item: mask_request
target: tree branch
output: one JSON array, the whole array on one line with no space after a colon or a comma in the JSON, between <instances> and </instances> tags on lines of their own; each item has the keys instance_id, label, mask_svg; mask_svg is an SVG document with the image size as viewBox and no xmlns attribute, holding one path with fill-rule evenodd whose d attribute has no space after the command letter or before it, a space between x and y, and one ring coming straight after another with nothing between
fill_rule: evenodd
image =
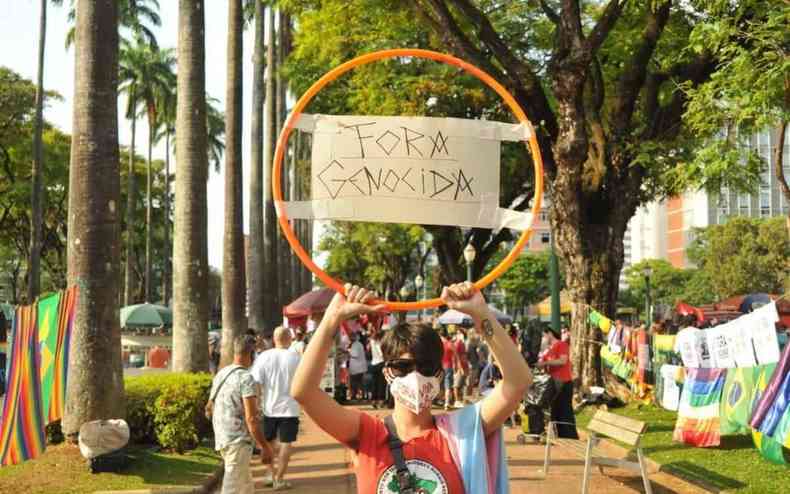
<instances>
[{"instance_id":1,"label":"tree branch","mask_svg":"<svg viewBox=\"0 0 790 494\"><path fill-rule=\"evenodd\" d=\"M539 2L542 10L549 20L555 24L558 24L560 20L559 16L551 7L545 0L540 0Z\"/></svg>"},{"instance_id":2,"label":"tree branch","mask_svg":"<svg viewBox=\"0 0 790 494\"><path fill-rule=\"evenodd\" d=\"M642 42L629 64L624 70L617 84L617 92L612 111L612 126L614 135L619 136L625 134L631 125L631 120L638 97L646 78L647 68L659 39L669 18L671 4L671 0L666 0L655 10L649 10L642 36Z\"/></svg>"},{"instance_id":3,"label":"tree branch","mask_svg":"<svg viewBox=\"0 0 790 494\"><path fill-rule=\"evenodd\" d=\"M609 33L616 23L620 16L625 4L625 0L610 0L605 9L601 17L598 21L595 26L586 39L586 48L591 54L595 54L600 46L607 37Z\"/></svg>"}]
</instances>

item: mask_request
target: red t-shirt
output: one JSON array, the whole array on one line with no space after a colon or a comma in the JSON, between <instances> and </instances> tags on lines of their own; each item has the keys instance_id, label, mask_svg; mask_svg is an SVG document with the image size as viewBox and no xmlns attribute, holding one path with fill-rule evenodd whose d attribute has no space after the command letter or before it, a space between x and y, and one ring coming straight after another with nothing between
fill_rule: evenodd
<instances>
[{"instance_id":1,"label":"red t-shirt","mask_svg":"<svg viewBox=\"0 0 790 494\"><path fill-rule=\"evenodd\" d=\"M438 429L434 428L403 444L403 452L408 467L415 480L415 488L423 488L425 492L456 494L463 494L464 490L462 478L453 460L446 441ZM399 492L395 474L396 470L387 440L388 434L383 421L362 412L360 419L359 440L356 471L357 483L357 493L362 494L386 494Z\"/></svg>"},{"instance_id":2,"label":"red t-shirt","mask_svg":"<svg viewBox=\"0 0 790 494\"><path fill-rule=\"evenodd\" d=\"M442 365L443 369L448 369L453 368L455 351L455 347L452 341L448 340L443 340L443 348Z\"/></svg>"},{"instance_id":3,"label":"red t-shirt","mask_svg":"<svg viewBox=\"0 0 790 494\"><path fill-rule=\"evenodd\" d=\"M559 340L554 343L543 357L541 357L541 361L556 360L558 359L563 355L567 356L567 360L565 364L561 366L547 366L548 371L552 377L562 382L568 382L572 380L572 371L570 359L570 350L568 342Z\"/></svg>"},{"instance_id":4,"label":"red t-shirt","mask_svg":"<svg viewBox=\"0 0 790 494\"><path fill-rule=\"evenodd\" d=\"M461 366L464 371L468 371L468 362L466 352L466 347L463 341L459 340L456 340L455 345L455 350L458 355L459 360Z\"/></svg>"}]
</instances>

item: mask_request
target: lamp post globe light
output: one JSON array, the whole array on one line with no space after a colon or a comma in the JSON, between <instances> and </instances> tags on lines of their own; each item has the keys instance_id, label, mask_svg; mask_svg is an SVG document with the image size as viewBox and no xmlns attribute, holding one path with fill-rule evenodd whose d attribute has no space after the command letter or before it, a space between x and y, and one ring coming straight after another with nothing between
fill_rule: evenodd
<instances>
[{"instance_id":1,"label":"lamp post globe light","mask_svg":"<svg viewBox=\"0 0 790 494\"><path fill-rule=\"evenodd\" d=\"M463 251L463 256L466 262L467 270L467 281L472 282L472 266L476 256L476 250L474 246L469 242Z\"/></svg>"},{"instance_id":2,"label":"lamp post globe light","mask_svg":"<svg viewBox=\"0 0 790 494\"><path fill-rule=\"evenodd\" d=\"M400 290L399 293L402 301L405 301L408 296L410 292L410 291L406 285L404 284Z\"/></svg>"},{"instance_id":3,"label":"lamp post globe light","mask_svg":"<svg viewBox=\"0 0 790 494\"><path fill-rule=\"evenodd\" d=\"M651 323L651 291L650 278L653 273L652 266L646 265L642 270L645 280L646 289L645 302L645 326L649 327Z\"/></svg>"}]
</instances>

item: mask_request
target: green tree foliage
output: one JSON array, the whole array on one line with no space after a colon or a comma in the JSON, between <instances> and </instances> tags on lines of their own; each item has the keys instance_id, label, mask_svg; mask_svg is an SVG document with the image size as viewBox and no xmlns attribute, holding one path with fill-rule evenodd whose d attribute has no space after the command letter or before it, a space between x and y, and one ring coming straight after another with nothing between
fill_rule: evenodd
<instances>
[{"instance_id":1,"label":"green tree foliage","mask_svg":"<svg viewBox=\"0 0 790 494\"><path fill-rule=\"evenodd\" d=\"M698 231L694 241L688 250L688 257L704 274L704 278L694 279L694 285L709 281L712 292L719 299L756 292L779 293L783 290L783 282L790 273L787 262L790 257L790 244L784 226L784 218L756 219L736 217L721 225L714 225Z\"/></svg>"},{"instance_id":2,"label":"green tree foliage","mask_svg":"<svg viewBox=\"0 0 790 494\"><path fill-rule=\"evenodd\" d=\"M424 260L424 255L420 252L419 245L426 235L420 226L393 224L371 223L333 222L325 231L318 246L318 250L329 253L324 270L329 274L344 281L376 288L381 296L393 296L412 278L419 272L418 267Z\"/></svg>"},{"instance_id":3,"label":"green tree foliage","mask_svg":"<svg viewBox=\"0 0 790 494\"><path fill-rule=\"evenodd\" d=\"M690 48L694 51L715 50L719 60L718 69L705 84L688 88L689 102L685 118L692 130L700 136L710 137L684 172L692 174L705 169L738 169L732 163L748 162L755 166L767 166L754 149L742 145L755 132L775 129L783 133L790 118L790 32L790 5L783 1L766 6L765 2L757 0L745 0L735 3L725 0L708 0L710 15L705 22L695 26L690 36ZM781 169L777 167L776 171L786 196L790 202L790 193ZM777 162L781 162L782 145L774 150L780 152Z\"/></svg>"},{"instance_id":4,"label":"green tree foliage","mask_svg":"<svg viewBox=\"0 0 790 494\"><path fill-rule=\"evenodd\" d=\"M25 302L30 227L29 212L31 147L35 109L35 85L6 67L0 67L0 233L0 285L10 286L9 297L14 302ZM62 289L66 283L66 253L68 190L68 174L70 159L71 137L45 122L43 137L45 192L47 199L44 203L41 283L42 293ZM165 218L162 212L164 195L163 162L156 160L152 164L156 179L153 184L153 263L154 279L159 279L161 272ZM137 249L143 249L145 240L145 222L136 222L131 229L131 237ZM136 299L142 299L141 282L145 268L140 258L134 265ZM121 215L125 218L128 173L125 166L121 171ZM144 159L135 156L135 174L138 182L144 179L146 172ZM144 200L145 191L136 189L135 200L139 207ZM123 149L120 156L124 163L128 160L128 153ZM125 223L122 227L123 235L129 235ZM60 97L55 93L49 93L50 98Z\"/></svg>"},{"instance_id":5,"label":"green tree foliage","mask_svg":"<svg viewBox=\"0 0 790 494\"><path fill-rule=\"evenodd\" d=\"M628 299L638 308L643 307L646 299L646 282L644 272L645 268L649 266L652 271L650 278L650 292L652 304L661 304L673 306L679 300L683 300L684 289L695 274L696 270L676 268L666 260L658 259L648 259L629 266L625 271L625 277L628 287Z\"/></svg>"},{"instance_id":6,"label":"green tree foliage","mask_svg":"<svg viewBox=\"0 0 790 494\"><path fill-rule=\"evenodd\" d=\"M506 302L509 307L523 307L540 302L549 295L549 253L545 252L538 253L522 253L509 270L496 280L497 286L505 291ZM494 257L489 264L488 269L490 269L504 257L504 252ZM560 276L560 288L564 286L562 270Z\"/></svg>"}]
</instances>

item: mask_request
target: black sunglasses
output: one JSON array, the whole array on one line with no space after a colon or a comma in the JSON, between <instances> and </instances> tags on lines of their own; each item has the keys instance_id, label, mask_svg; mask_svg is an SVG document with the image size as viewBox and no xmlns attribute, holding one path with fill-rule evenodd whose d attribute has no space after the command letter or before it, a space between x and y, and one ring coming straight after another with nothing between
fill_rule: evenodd
<instances>
[{"instance_id":1,"label":"black sunglasses","mask_svg":"<svg viewBox=\"0 0 790 494\"><path fill-rule=\"evenodd\" d=\"M393 359L385 362L384 367L389 369L400 376L404 376L416 370L424 376L429 377L438 375L440 369L433 366L422 363L418 363L416 360L412 359L398 358L400 359Z\"/></svg>"}]
</instances>

